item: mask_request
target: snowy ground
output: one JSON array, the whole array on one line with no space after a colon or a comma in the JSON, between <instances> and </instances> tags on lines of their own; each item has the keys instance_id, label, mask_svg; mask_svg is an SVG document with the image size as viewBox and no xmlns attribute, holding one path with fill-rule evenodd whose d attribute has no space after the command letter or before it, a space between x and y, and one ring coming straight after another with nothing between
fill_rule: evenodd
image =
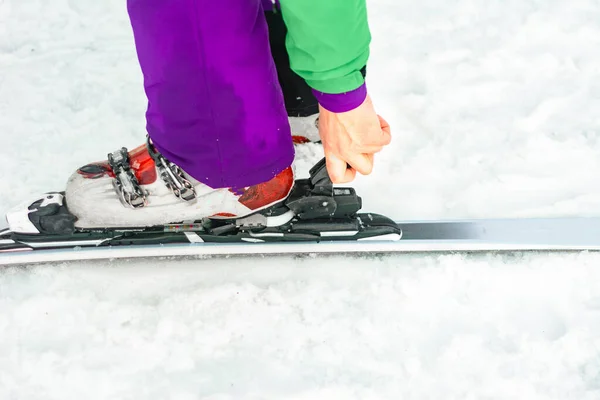
<instances>
[{"instance_id":1,"label":"snowy ground","mask_svg":"<svg viewBox=\"0 0 600 400\"><path fill-rule=\"evenodd\" d=\"M295 399L595 399L600 398L600 254L529 254L505 256L489 255L398 256L375 259L325 258L131 262L62 264L0 269L0 399ZM367 209L401 219L521 216L600 215L600 4L594 0L445 1L369 0L373 42L368 83L377 108L393 125L394 144L378 157L375 173L355 182ZM120 146L134 147L143 140L145 102L124 0L0 0L0 153L4 169L0 181L0 214L27 196L62 187L71 170ZM309 146L299 154L299 165L308 165L320 156Z\"/></svg>"}]
</instances>

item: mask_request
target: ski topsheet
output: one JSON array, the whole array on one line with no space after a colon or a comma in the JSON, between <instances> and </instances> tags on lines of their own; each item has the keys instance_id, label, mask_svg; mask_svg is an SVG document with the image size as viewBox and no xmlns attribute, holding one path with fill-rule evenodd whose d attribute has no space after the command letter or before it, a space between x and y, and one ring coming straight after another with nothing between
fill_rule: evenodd
<instances>
[{"instance_id":1,"label":"ski topsheet","mask_svg":"<svg viewBox=\"0 0 600 400\"><path fill-rule=\"evenodd\" d=\"M448 221L394 221L382 215L360 212L362 201L352 188L334 188L327 174L324 159L310 170L310 179L297 180L291 194L283 204L246 217L235 219L206 219L157 226L141 227L75 227L76 219L69 211L62 192L48 193L6 214L10 227L0 232L0 265L61 261L150 257L301 254L334 254L467 251L600 250L600 218L493 219Z\"/></svg>"}]
</instances>

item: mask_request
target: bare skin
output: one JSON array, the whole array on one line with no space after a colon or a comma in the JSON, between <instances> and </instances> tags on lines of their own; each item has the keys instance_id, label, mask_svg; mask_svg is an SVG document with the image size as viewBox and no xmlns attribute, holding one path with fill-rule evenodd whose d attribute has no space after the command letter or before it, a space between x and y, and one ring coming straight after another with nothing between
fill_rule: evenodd
<instances>
[{"instance_id":1,"label":"bare skin","mask_svg":"<svg viewBox=\"0 0 600 400\"><path fill-rule=\"evenodd\" d=\"M360 106L353 110L341 113L333 113L320 106L319 131L324 148L324 152L328 173L333 183L347 183L354 180L357 172L363 175L371 174L374 164L374 154L379 152L391 142L390 126L383 118L376 113L371 99L369 95Z\"/></svg>"}]
</instances>

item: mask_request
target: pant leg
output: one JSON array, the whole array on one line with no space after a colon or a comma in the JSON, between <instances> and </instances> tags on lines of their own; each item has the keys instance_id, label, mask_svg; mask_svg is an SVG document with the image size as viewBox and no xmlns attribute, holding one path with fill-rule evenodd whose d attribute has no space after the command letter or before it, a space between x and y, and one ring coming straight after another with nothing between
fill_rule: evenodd
<instances>
[{"instance_id":1,"label":"pant leg","mask_svg":"<svg viewBox=\"0 0 600 400\"><path fill-rule=\"evenodd\" d=\"M248 186L269 180L292 163L294 150L283 98L269 46L268 32L261 0L128 0L127 4L148 100L147 118L147 131L159 151L193 177L212 187Z\"/></svg>"},{"instance_id":2,"label":"pant leg","mask_svg":"<svg viewBox=\"0 0 600 400\"><path fill-rule=\"evenodd\" d=\"M263 5L265 9L265 16L268 24L270 45L273 58L276 66L279 82L283 92L286 109L288 116L293 117L304 117L313 115L319 113L318 102L311 89L305 81L291 69L289 57L285 43L287 33L287 29L283 19L281 10L276 3L275 6L271 0L263 0Z\"/></svg>"}]
</instances>

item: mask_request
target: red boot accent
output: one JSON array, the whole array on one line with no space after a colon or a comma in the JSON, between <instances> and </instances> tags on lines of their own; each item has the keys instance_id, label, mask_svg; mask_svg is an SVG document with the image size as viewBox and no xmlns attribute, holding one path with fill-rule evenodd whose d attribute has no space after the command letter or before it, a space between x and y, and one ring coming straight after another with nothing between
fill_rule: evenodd
<instances>
[{"instance_id":1,"label":"red boot accent","mask_svg":"<svg viewBox=\"0 0 600 400\"><path fill-rule=\"evenodd\" d=\"M251 210L255 210L280 200L284 200L288 195L294 183L294 176L292 167L290 166L269 181L249 187L244 192L239 199L239 202L243 204Z\"/></svg>"},{"instance_id":2,"label":"red boot accent","mask_svg":"<svg viewBox=\"0 0 600 400\"><path fill-rule=\"evenodd\" d=\"M214 215L211 217L218 217L229 218L233 218L237 216L237 215L230 213L225 212L221 212Z\"/></svg>"},{"instance_id":3,"label":"red boot accent","mask_svg":"<svg viewBox=\"0 0 600 400\"><path fill-rule=\"evenodd\" d=\"M147 150L146 145L142 145L129 152L130 165L136 177L141 185L147 185L155 182L157 177L154 160L152 159ZM91 179L96 179L106 175L114 179L114 174L107 161L101 161L88 164L80 168L77 172L86 178Z\"/></svg>"},{"instance_id":4,"label":"red boot accent","mask_svg":"<svg viewBox=\"0 0 600 400\"><path fill-rule=\"evenodd\" d=\"M307 138L303 136L297 135L293 135L292 138L294 144L302 144L311 143L311 141Z\"/></svg>"},{"instance_id":5,"label":"red boot accent","mask_svg":"<svg viewBox=\"0 0 600 400\"><path fill-rule=\"evenodd\" d=\"M141 185L146 185L154 183L157 179L157 175L154 161L147 151L146 145L142 145L129 152L130 164L134 172L136 177Z\"/></svg>"}]
</instances>

